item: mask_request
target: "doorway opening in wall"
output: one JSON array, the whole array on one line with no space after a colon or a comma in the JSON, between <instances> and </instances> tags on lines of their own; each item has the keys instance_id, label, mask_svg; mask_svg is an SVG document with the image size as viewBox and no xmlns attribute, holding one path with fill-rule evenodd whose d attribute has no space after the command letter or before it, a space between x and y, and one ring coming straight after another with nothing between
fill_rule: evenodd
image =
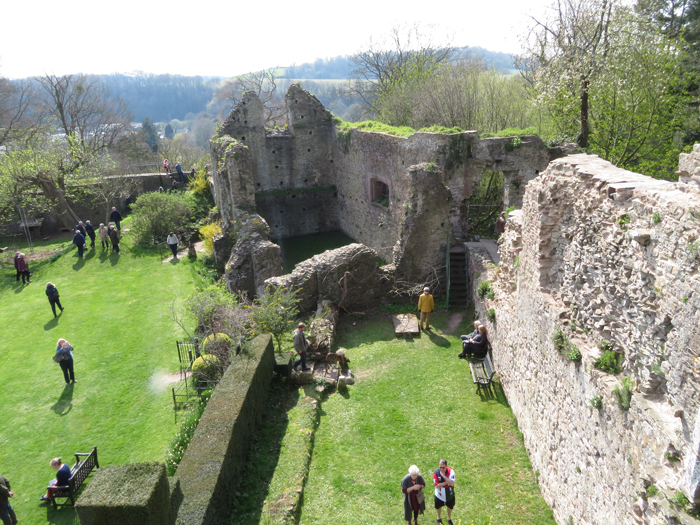
<instances>
[{"instance_id":1,"label":"doorway opening in wall","mask_svg":"<svg viewBox=\"0 0 700 525\"><path fill-rule=\"evenodd\" d=\"M371 179L370 183L371 197L371 202L374 202L386 207L389 207L389 186L380 180L376 179Z\"/></svg>"},{"instance_id":2,"label":"doorway opening in wall","mask_svg":"<svg viewBox=\"0 0 700 525\"><path fill-rule=\"evenodd\" d=\"M283 270L285 274L293 272L295 265L318 254L357 242L356 240L351 238L341 231L333 231L301 236L276 239L272 241L280 246L282 260Z\"/></svg>"},{"instance_id":3,"label":"doorway opening in wall","mask_svg":"<svg viewBox=\"0 0 700 525\"><path fill-rule=\"evenodd\" d=\"M463 231L468 235L477 235L490 238L496 238L495 222L503 209L503 173L499 171L485 170L482 174L478 184L471 196L462 206L461 215L464 222Z\"/></svg>"}]
</instances>

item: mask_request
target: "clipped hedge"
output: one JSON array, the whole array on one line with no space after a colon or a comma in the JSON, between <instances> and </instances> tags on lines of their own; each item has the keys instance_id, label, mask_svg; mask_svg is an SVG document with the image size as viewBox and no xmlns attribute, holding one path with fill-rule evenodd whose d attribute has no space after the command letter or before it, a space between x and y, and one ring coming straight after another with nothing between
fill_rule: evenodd
<instances>
[{"instance_id":1,"label":"clipped hedge","mask_svg":"<svg viewBox=\"0 0 700 525\"><path fill-rule=\"evenodd\" d=\"M305 482L309 472L309 468L313 447L313 438L317 424L318 411L317 404L313 398L304 396L302 388L300 397L295 407L288 412L288 423L285 434L280 446L280 451L277 463L262 511L263 516L261 523L273 523L283 525L294 525L298 517Z\"/></svg>"},{"instance_id":2,"label":"clipped hedge","mask_svg":"<svg viewBox=\"0 0 700 525\"><path fill-rule=\"evenodd\" d=\"M256 337L240 354L235 357L214 392L201 419L194 436L184 455L176 473L180 481L184 498L178 514L176 523L183 525L215 525L229 523L235 483L246 461L250 440L262 415L275 363L274 349L271 334L263 334Z\"/></svg>"},{"instance_id":3,"label":"clipped hedge","mask_svg":"<svg viewBox=\"0 0 700 525\"><path fill-rule=\"evenodd\" d=\"M76 502L75 507L81 525L102 525L112 523L123 525L168 525L172 524L170 496L171 489L164 463L140 463L105 467L98 469L92 479Z\"/></svg>"}]
</instances>

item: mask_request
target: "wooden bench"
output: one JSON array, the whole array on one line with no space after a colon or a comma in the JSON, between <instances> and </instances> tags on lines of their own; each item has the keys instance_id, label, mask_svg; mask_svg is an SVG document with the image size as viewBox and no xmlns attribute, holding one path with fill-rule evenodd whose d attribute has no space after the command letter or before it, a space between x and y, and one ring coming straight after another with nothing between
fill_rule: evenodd
<instances>
[{"instance_id":1,"label":"wooden bench","mask_svg":"<svg viewBox=\"0 0 700 525\"><path fill-rule=\"evenodd\" d=\"M467 358L468 360L473 380L473 383L477 385L477 391L482 388L487 389L490 387L495 371L489 354L487 353L486 357L482 359L476 358Z\"/></svg>"},{"instance_id":2,"label":"wooden bench","mask_svg":"<svg viewBox=\"0 0 700 525\"><path fill-rule=\"evenodd\" d=\"M59 486L48 486L48 488L54 508L61 506L74 506L75 502L75 496L86 479L94 468L99 468L97 453L97 447L94 447L90 453L75 453L76 463L71 469L71 476L67 485ZM57 503L57 498L63 498L70 499L70 503L67 502L62 504Z\"/></svg>"}]
</instances>

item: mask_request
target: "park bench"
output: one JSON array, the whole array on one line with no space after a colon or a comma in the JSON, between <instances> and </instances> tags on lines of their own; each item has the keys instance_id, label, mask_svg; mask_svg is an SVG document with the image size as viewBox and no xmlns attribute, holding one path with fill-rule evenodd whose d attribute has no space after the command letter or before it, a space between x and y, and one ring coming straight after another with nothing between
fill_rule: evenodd
<instances>
[{"instance_id":1,"label":"park bench","mask_svg":"<svg viewBox=\"0 0 700 525\"><path fill-rule=\"evenodd\" d=\"M74 506L75 502L75 496L86 479L94 468L99 468L97 453L97 447L94 447L90 453L75 453L76 463L71 469L71 476L67 485L59 486L48 486L48 488L54 508L61 506ZM70 503L59 504L56 498L61 498L70 499Z\"/></svg>"},{"instance_id":2,"label":"park bench","mask_svg":"<svg viewBox=\"0 0 700 525\"><path fill-rule=\"evenodd\" d=\"M482 388L489 389L495 372L489 353L488 352L484 358L468 358L469 365L473 379L473 383L477 385L477 392Z\"/></svg>"}]
</instances>

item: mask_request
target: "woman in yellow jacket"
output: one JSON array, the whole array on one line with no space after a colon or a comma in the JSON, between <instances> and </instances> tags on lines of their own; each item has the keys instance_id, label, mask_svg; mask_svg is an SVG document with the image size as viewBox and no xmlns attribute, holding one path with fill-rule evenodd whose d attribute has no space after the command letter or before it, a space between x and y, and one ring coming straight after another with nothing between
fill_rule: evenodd
<instances>
[{"instance_id":1,"label":"woman in yellow jacket","mask_svg":"<svg viewBox=\"0 0 700 525\"><path fill-rule=\"evenodd\" d=\"M434 301L433 297L429 292L429 287L424 287L424 293L420 295L418 305L418 309L420 313L420 320L419 327L422 331L424 322L426 326L425 330L430 330L429 320L430 318L430 314L434 309Z\"/></svg>"}]
</instances>

